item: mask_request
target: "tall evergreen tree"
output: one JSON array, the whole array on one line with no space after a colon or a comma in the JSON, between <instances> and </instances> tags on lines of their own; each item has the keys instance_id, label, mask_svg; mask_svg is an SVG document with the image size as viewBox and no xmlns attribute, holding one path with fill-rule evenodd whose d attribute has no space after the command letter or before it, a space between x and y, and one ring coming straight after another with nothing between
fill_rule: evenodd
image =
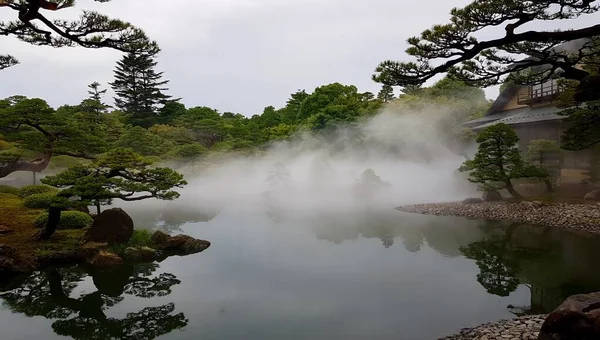
<instances>
[{"instance_id":1,"label":"tall evergreen tree","mask_svg":"<svg viewBox=\"0 0 600 340\"><path fill-rule=\"evenodd\" d=\"M386 103L394 99L394 91L392 86L385 84L384 84L376 97Z\"/></svg>"},{"instance_id":2,"label":"tall evergreen tree","mask_svg":"<svg viewBox=\"0 0 600 340\"><path fill-rule=\"evenodd\" d=\"M163 93L168 88L162 87L170 81L166 80L161 80L163 72L156 72L154 68L158 62L154 60L160 49L156 48L147 49L140 53L130 53L126 55L118 62L115 71L115 80L110 84L117 96L115 99L115 105L129 115L130 123L141 126L148 127L152 125L158 117L158 106L167 102L172 97Z\"/></svg>"},{"instance_id":3,"label":"tall evergreen tree","mask_svg":"<svg viewBox=\"0 0 600 340\"><path fill-rule=\"evenodd\" d=\"M89 97L83 100L80 105L81 111L93 114L97 117L96 118L102 114L107 112L107 109L111 107L104 103L102 97L107 91L107 89L100 89L100 85L98 82L94 82L88 85L89 91L88 90Z\"/></svg>"}]
</instances>

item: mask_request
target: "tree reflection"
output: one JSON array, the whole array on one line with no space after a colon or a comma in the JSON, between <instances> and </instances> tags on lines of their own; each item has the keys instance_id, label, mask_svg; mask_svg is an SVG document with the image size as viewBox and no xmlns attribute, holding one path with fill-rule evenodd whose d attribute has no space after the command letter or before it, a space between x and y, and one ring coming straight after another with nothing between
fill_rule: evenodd
<instances>
[{"instance_id":1,"label":"tree reflection","mask_svg":"<svg viewBox=\"0 0 600 340\"><path fill-rule=\"evenodd\" d=\"M460 249L465 257L475 260L480 272L477 276L478 282L486 289L488 293L504 297L515 291L519 284L519 279L516 277L519 271L519 263L511 242L513 232L517 228L518 224L511 224L506 230L505 234L500 237L493 237L480 241L472 243Z\"/></svg>"},{"instance_id":2,"label":"tree reflection","mask_svg":"<svg viewBox=\"0 0 600 340\"><path fill-rule=\"evenodd\" d=\"M51 326L56 334L71 337L75 339L152 339L186 326L188 322L183 313L173 314L176 306L172 303L154 307L147 307L137 312L129 313L123 318L115 318L105 315L107 310L124 300L124 295L130 295L142 298L149 298L170 295L172 286L181 283L173 274L165 273L153 276L153 272L158 268L157 264L120 266L106 270L73 268L65 269L52 269L42 272L36 272L27 277L18 288L2 294L5 305L15 312L22 313L30 317L39 316L55 320ZM91 277L97 291L73 297L73 291L87 274Z\"/></svg>"}]
</instances>

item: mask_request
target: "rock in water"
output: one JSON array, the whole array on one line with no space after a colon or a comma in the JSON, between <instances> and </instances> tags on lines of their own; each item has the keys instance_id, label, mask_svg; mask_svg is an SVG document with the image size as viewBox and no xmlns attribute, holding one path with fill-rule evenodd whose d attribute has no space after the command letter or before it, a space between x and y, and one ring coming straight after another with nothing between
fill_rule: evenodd
<instances>
[{"instance_id":1,"label":"rock in water","mask_svg":"<svg viewBox=\"0 0 600 340\"><path fill-rule=\"evenodd\" d=\"M495 190L485 190L483 194L483 200L487 202L489 202L502 201L503 199L502 195L497 191Z\"/></svg>"},{"instance_id":2,"label":"rock in water","mask_svg":"<svg viewBox=\"0 0 600 340\"><path fill-rule=\"evenodd\" d=\"M575 295L569 297L546 318L543 324L539 335L538 340L589 340L600 339L600 292L595 293Z\"/></svg>"},{"instance_id":3,"label":"rock in water","mask_svg":"<svg viewBox=\"0 0 600 340\"><path fill-rule=\"evenodd\" d=\"M119 208L113 208L104 211L96 217L90 229L84 236L84 240L96 242L106 242L109 244L116 244L128 242L133 232L134 228L133 220L126 212Z\"/></svg>"},{"instance_id":4,"label":"rock in water","mask_svg":"<svg viewBox=\"0 0 600 340\"><path fill-rule=\"evenodd\" d=\"M116 265L119 265L123 263L123 261L117 254L110 252L102 250L88 262L95 267L108 267Z\"/></svg>"},{"instance_id":5,"label":"rock in water","mask_svg":"<svg viewBox=\"0 0 600 340\"><path fill-rule=\"evenodd\" d=\"M210 246L210 242L208 241L197 239L187 235L181 235L171 236L161 231L156 231L152 236L151 240L154 247L160 249L173 253L186 255L200 252L206 249Z\"/></svg>"},{"instance_id":6,"label":"rock in water","mask_svg":"<svg viewBox=\"0 0 600 340\"><path fill-rule=\"evenodd\" d=\"M600 201L600 190L595 190L588 193L584 196L584 200L596 201Z\"/></svg>"},{"instance_id":7,"label":"rock in water","mask_svg":"<svg viewBox=\"0 0 600 340\"><path fill-rule=\"evenodd\" d=\"M129 247L124 250L123 256L126 261L135 262L153 262L159 255L158 251L152 248L143 246L141 247Z\"/></svg>"}]
</instances>

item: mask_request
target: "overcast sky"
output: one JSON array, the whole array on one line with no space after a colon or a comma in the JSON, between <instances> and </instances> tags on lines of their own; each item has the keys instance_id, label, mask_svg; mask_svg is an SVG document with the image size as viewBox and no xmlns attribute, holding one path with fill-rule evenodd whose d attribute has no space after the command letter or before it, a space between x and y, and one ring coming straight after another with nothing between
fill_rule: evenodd
<instances>
[{"instance_id":1,"label":"overcast sky","mask_svg":"<svg viewBox=\"0 0 600 340\"><path fill-rule=\"evenodd\" d=\"M451 7L467 4L468 0L181 0L174 1L156 0L117 0L104 4L80 0L76 7L56 12L54 17L67 18L76 17L82 9L97 9L103 13L128 21L144 29L151 38L157 40L162 49L157 69L169 80L170 94L181 98L186 106L210 106L222 112L229 111L250 115L261 112L266 105L283 106L290 93L300 89L311 91L317 86L334 82L357 85L360 91L377 92L380 86L369 79L377 64L386 59L405 59L406 39L437 23L447 23ZM77 48L57 49L27 45L11 37L0 37L1 53L9 53L20 59L20 65L1 71L0 97L18 94L46 99L51 105L76 104L86 96L87 84L97 81L108 87L107 82L112 81L114 64L121 57L118 51ZM8 9L0 9L0 20L13 20L16 14ZM598 16L578 20L577 25L598 21ZM497 88L486 92L491 99L497 95ZM112 92L107 100L112 103Z\"/></svg>"}]
</instances>

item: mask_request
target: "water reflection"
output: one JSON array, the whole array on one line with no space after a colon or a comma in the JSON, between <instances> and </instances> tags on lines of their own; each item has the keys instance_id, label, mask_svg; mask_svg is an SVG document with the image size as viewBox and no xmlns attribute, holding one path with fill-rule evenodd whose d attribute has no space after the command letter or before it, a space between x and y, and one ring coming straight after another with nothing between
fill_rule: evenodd
<instances>
[{"instance_id":1,"label":"water reflection","mask_svg":"<svg viewBox=\"0 0 600 340\"><path fill-rule=\"evenodd\" d=\"M455 218L424 216L409 214L395 214L387 212L364 212L342 219L336 215L319 214L321 225L313 229L317 238L337 244L360 238L378 238L384 248L393 247L398 239L402 241L402 246L409 252L419 252L425 245L446 257L462 256L474 261L480 272L474 278L490 294L506 298L520 287L529 288L531 297L530 306L507 306L509 311L517 315L544 313L551 311L567 297L574 294L591 292L600 290L600 272L589 270L595 267L595 259L600 258L599 237L591 235L507 222L477 221Z\"/></svg>"},{"instance_id":2,"label":"water reflection","mask_svg":"<svg viewBox=\"0 0 600 340\"><path fill-rule=\"evenodd\" d=\"M69 268L49 269L42 272L36 272L21 280L18 288L2 293L1 297L5 306L15 313L22 313L29 317L41 316L50 319L57 319L50 325L56 334L77 339L152 339L186 326L188 322L183 313L174 313L175 307L174 303L144 308L136 312L127 313L124 317L113 317L106 315L109 309L123 301L127 295L142 298L152 298L170 295L172 286L181 283L174 275L167 273L152 275L159 265L150 264L136 266L128 265L120 266L106 270L79 267ZM76 294L75 290L87 277L91 277L95 289L93 293Z\"/></svg>"}]
</instances>

